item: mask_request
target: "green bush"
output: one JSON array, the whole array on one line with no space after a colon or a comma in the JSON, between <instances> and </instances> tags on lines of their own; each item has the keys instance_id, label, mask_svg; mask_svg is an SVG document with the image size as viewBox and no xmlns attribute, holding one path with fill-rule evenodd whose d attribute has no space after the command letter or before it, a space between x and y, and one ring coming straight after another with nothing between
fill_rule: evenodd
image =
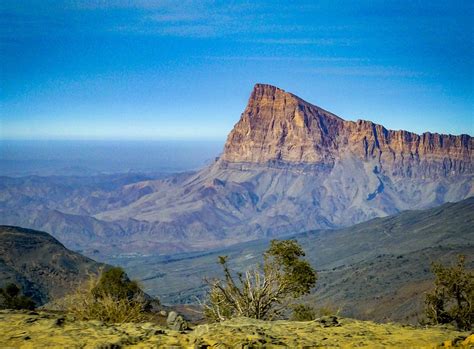
<instances>
[{"instance_id":1,"label":"green bush","mask_svg":"<svg viewBox=\"0 0 474 349\"><path fill-rule=\"evenodd\" d=\"M304 252L295 240L272 240L269 249L265 252L263 265L258 266L251 270L237 274L235 278L227 264L227 257L219 256L219 261L223 268L224 274L224 280L215 279L209 282L210 290L208 294L208 301L204 306L206 317L213 321L221 321L231 318L241 316L269 320L279 317L289 306L291 300L308 293L315 285L317 278L317 274L307 261L302 259Z\"/></svg>"},{"instance_id":2,"label":"green bush","mask_svg":"<svg viewBox=\"0 0 474 349\"><path fill-rule=\"evenodd\" d=\"M311 321L315 319L316 317L316 312L314 308L308 305L300 304L293 306L293 310L291 318L291 320L296 321Z\"/></svg>"},{"instance_id":3,"label":"green bush","mask_svg":"<svg viewBox=\"0 0 474 349\"><path fill-rule=\"evenodd\" d=\"M136 281L131 281L123 269L119 267L113 267L102 273L97 283L92 290L92 293L95 297L100 298L107 294L108 295L115 299L125 299L132 300L143 293L138 285Z\"/></svg>"},{"instance_id":4,"label":"green bush","mask_svg":"<svg viewBox=\"0 0 474 349\"><path fill-rule=\"evenodd\" d=\"M465 256L459 255L457 264L453 266L444 266L439 263L432 263L432 270L435 275L435 287L433 291L426 294L425 303L425 313L430 323L437 324L445 324L452 323L456 325L458 329L465 330L471 330L474 317L473 307L474 305L474 271L465 269Z\"/></svg>"},{"instance_id":5,"label":"green bush","mask_svg":"<svg viewBox=\"0 0 474 349\"><path fill-rule=\"evenodd\" d=\"M27 309L32 310L36 307L34 301L30 298L21 294L21 289L16 285L11 283L0 289L0 307L6 309Z\"/></svg>"},{"instance_id":6,"label":"green bush","mask_svg":"<svg viewBox=\"0 0 474 349\"><path fill-rule=\"evenodd\" d=\"M129 280L125 272L121 268L115 267L102 273L99 278L92 278L85 284L78 288L74 294L66 298L66 306L67 310L81 320L98 320L110 323L139 322L146 319L146 313L150 307L150 301L135 281Z\"/></svg>"}]
</instances>

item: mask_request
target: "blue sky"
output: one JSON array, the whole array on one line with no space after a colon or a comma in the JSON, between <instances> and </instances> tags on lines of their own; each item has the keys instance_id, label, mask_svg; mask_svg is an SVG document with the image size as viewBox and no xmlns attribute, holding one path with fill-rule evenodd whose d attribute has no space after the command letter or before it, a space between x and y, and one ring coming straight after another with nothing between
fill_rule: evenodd
<instances>
[{"instance_id":1,"label":"blue sky","mask_svg":"<svg viewBox=\"0 0 474 349\"><path fill-rule=\"evenodd\" d=\"M426 131L458 134L463 133L474 134L474 30L473 26L474 8L472 1L275 1L102 1L3 0L0 5L0 118L0 139L224 139L239 118L254 84L260 82L276 85L349 120L368 119L394 129L405 129L419 133Z\"/></svg>"}]
</instances>

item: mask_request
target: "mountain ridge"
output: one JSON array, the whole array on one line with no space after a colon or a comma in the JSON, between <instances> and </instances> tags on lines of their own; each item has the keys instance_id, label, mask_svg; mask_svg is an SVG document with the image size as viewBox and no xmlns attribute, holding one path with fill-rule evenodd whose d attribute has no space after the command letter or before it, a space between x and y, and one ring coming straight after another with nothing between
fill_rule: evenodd
<instances>
[{"instance_id":1,"label":"mountain ridge","mask_svg":"<svg viewBox=\"0 0 474 349\"><path fill-rule=\"evenodd\" d=\"M168 239L168 233L198 250L266 237L277 236L314 229L343 227L379 216L391 215L403 210L433 207L448 201L458 201L473 195L472 156L472 138L468 136L415 136L405 131L393 131L396 136L414 140L418 154L399 144L399 149L410 151L409 156L402 151L398 153L387 143L393 132L369 122L346 121L274 86L257 84L239 121L229 135L222 156L214 163L174 185L171 181L155 182L153 192L141 198L129 206L99 213L96 218L110 222L131 217L141 222L149 222L148 231L140 235L149 240L157 232L156 237L162 241ZM351 138L347 136L354 127L363 130ZM372 138L364 133L367 129L376 131ZM377 129L389 136L382 139L378 136ZM443 145L437 149L437 142ZM382 145L388 149L381 151Z\"/></svg>"},{"instance_id":2,"label":"mountain ridge","mask_svg":"<svg viewBox=\"0 0 474 349\"><path fill-rule=\"evenodd\" d=\"M367 120L347 121L288 92L268 84L256 84L252 92L247 105L239 121L228 136L221 159L233 163L262 163L276 161L295 163L321 163L332 166L339 153L349 151L365 160L376 158L379 163L379 170L384 171L387 166L393 175L410 176L417 174L415 170L421 167L423 175L454 175L458 173L472 173L473 147L473 138L465 134L457 136L426 132L421 135L403 130L393 131ZM440 162L441 169L419 165L424 160Z\"/></svg>"},{"instance_id":3,"label":"mountain ridge","mask_svg":"<svg viewBox=\"0 0 474 349\"><path fill-rule=\"evenodd\" d=\"M39 306L47 302L61 297L70 292L93 275L98 275L101 269L108 267L104 265L70 250L49 234L45 232L13 226L0 225L0 286L10 283L20 284L24 294L31 297Z\"/></svg>"}]
</instances>

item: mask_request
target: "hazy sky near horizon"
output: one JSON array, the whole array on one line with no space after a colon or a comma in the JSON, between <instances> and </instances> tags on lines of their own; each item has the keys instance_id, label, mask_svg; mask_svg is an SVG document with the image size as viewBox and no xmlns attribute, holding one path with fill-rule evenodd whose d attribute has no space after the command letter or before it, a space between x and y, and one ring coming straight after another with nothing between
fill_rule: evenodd
<instances>
[{"instance_id":1,"label":"hazy sky near horizon","mask_svg":"<svg viewBox=\"0 0 474 349\"><path fill-rule=\"evenodd\" d=\"M456 134L474 134L474 8L473 1L367 1L202 1L94 0L72 1L28 0L21 1L3 0L0 4L0 139L224 139L239 118L254 84L260 82L276 85L346 119L368 119L392 129L404 129L420 133L426 131Z\"/></svg>"}]
</instances>

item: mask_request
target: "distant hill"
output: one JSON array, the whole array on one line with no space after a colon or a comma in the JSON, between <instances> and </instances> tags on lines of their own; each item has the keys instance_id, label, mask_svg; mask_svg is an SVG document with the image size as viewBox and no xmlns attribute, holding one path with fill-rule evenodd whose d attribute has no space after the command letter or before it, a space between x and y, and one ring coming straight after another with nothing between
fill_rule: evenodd
<instances>
[{"instance_id":1,"label":"distant hill","mask_svg":"<svg viewBox=\"0 0 474 349\"><path fill-rule=\"evenodd\" d=\"M39 305L63 296L87 279L89 275L98 273L101 268L105 266L66 248L58 241L50 235L44 232L11 226L0 226L0 287L11 282L21 286L23 293L30 297Z\"/></svg>"},{"instance_id":2,"label":"distant hill","mask_svg":"<svg viewBox=\"0 0 474 349\"><path fill-rule=\"evenodd\" d=\"M86 251L91 255L95 255L94 250L107 248L113 249L112 239L126 235L124 228L115 223L106 222L93 218L94 214L106 208L124 205L136 200L147 193L148 188L133 191L127 190L128 184L164 177L166 174L156 174L152 177L140 174L129 173L125 174L117 174L90 176L31 176L15 178L2 176L0 180L0 224L5 225L19 226L37 230L46 231L59 240L69 249Z\"/></svg>"},{"instance_id":3,"label":"distant hill","mask_svg":"<svg viewBox=\"0 0 474 349\"><path fill-rule=\"evenodd\" d=\"M340 309L343 315L372 320L414 322L420 312L424 292L431 287L433 278L430 268L431 261L454 261L457 254L462 253L468 257L468 265L474 266L474 198L472 197L457 203L450 203L428 210L406 211L394 216L378 218L345 229L313 231L289 237L297 239L303 247L310 262L318 271L320 277L315 292L305 300L317 306L328 305L335 309ZM258 262L268 245L268 240L258 240L204 253L191 253L172 256L155 256L130 259L129 258L109 259L111 263L124 266L131 277L141 280L148 293L159 296L163 303L192 303L206 292L203 277L222 276L217 260L218 255L228 255L231 268L238 272Z\"/></svg>"}]
</instances>

